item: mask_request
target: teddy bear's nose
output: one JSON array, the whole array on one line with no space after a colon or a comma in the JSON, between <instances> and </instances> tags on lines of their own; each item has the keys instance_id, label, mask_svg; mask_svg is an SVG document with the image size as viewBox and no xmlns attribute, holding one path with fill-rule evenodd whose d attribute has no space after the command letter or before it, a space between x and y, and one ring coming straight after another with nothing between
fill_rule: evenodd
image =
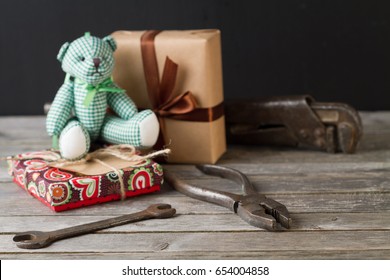
<instances>
[{"instance_id":1,"label":"teddy bear's nose","mask_svg":"<svg viewBox=\"0 0 390 280\"><path fill-rule=\"evenodd\" d=\"M93 58L94 67L97 68L98 68L101 62L100 58Z\"/></svg>"}]
</instances>

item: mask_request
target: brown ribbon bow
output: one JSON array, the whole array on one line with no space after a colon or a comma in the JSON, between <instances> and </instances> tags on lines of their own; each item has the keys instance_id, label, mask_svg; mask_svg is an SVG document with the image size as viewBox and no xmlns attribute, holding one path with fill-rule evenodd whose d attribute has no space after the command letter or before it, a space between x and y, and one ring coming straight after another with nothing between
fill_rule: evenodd
<instances>
[{"instance_id":1,"label":"brown ribbon bow","mask_svg":"<svg viewBox=\"0 0 390 280\"><path fill-rule=\"evenodd\" d=\"M197 108L197 104L195 98L192 93L188 91L177 96L172 95L176 80L178 65L168 57L166 58L162 77L160 82L157 60L154 43L154 38L162 31L150 30L144 33L141 38L141 50L146 83L149 97L154 111L159 117L166 117L179 120L206 122L215 120L223 115L223 104L221 103L211 108Z\"/></svg>"}]
</instances>

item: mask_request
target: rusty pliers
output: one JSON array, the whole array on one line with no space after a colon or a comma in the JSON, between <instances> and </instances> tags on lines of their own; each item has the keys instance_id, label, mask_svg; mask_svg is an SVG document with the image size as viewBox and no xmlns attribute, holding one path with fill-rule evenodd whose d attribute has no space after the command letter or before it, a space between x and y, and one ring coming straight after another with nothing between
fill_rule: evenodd
<instances>
[{"instance_id":1,"label":"rusty pliers","mask_svg":"<svg viewBox=\"0 0 390 280\"><path fill-rule=\"evenodd\" d=\"M237 170L225 167L214 165L198 165L197 168L204 173L208 175L217 176L231 180L241 185L244 194L242 195L190 185L181 180L172 173L167 170L164 171L164 177L167 183L173 187L178 191L190 197L222 206L227 208L238 214L242 219L253 226L266 229L272 231L280 230L282 227L289 228L291 224L291 219L288 210L284 205L257 192L246 175Z\"/></svg>"}]
</instances>

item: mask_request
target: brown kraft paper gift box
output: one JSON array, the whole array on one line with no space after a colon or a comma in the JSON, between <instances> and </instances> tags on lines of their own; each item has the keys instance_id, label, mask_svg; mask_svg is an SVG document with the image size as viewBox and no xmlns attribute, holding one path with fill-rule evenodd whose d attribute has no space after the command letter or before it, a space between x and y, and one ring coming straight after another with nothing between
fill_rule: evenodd
<instances>
[{"instance_id":1,"label":"brown kraft paper gift box","mask_svg":"<svg viewBox=\"0 0 390 280\"><path fill-rule=\"evenodd\" d=\"M122 88L124 88L139 108L153 108L159 118L162 134L159 140L160 147L167 144L172 151L167 162L178 163L215 163L226 150L225 129L225 122L223 112L223 93L220 30L208 30L162 31L116 31L112 35L118 45L115 54L116 63L113 74L114 81Z\"/></svg>"}]
</instances>

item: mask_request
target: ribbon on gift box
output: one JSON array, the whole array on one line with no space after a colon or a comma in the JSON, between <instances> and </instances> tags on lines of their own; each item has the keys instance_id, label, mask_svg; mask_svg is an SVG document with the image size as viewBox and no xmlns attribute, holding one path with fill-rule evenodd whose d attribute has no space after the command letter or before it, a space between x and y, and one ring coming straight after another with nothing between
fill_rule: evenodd
<instances>
[{"instance_id":1,"label":"ribbon on gift box","mask_svg":"<svg viewBox=\"0 0 390 280\"><path fill-rule=\"evenodd\" d=\"M159 149L164 146L164 127L163 118L168 118L185 121L204 122L211 122L223 116L224 112L222 102L215 106L208 108L199 108L193 95L190 91L185 92L175 97L173 91L176 80L178 65L168 57L166 57L162 76L160 81L158 66L154 42L155 37L162 31L154 30L149 30L144 33L141 38L141 50L146 84L149 98L151 102L153 111L156 113L160 123L160 133L159 138L155 147Z\"/></svg>"}]
</instances>

